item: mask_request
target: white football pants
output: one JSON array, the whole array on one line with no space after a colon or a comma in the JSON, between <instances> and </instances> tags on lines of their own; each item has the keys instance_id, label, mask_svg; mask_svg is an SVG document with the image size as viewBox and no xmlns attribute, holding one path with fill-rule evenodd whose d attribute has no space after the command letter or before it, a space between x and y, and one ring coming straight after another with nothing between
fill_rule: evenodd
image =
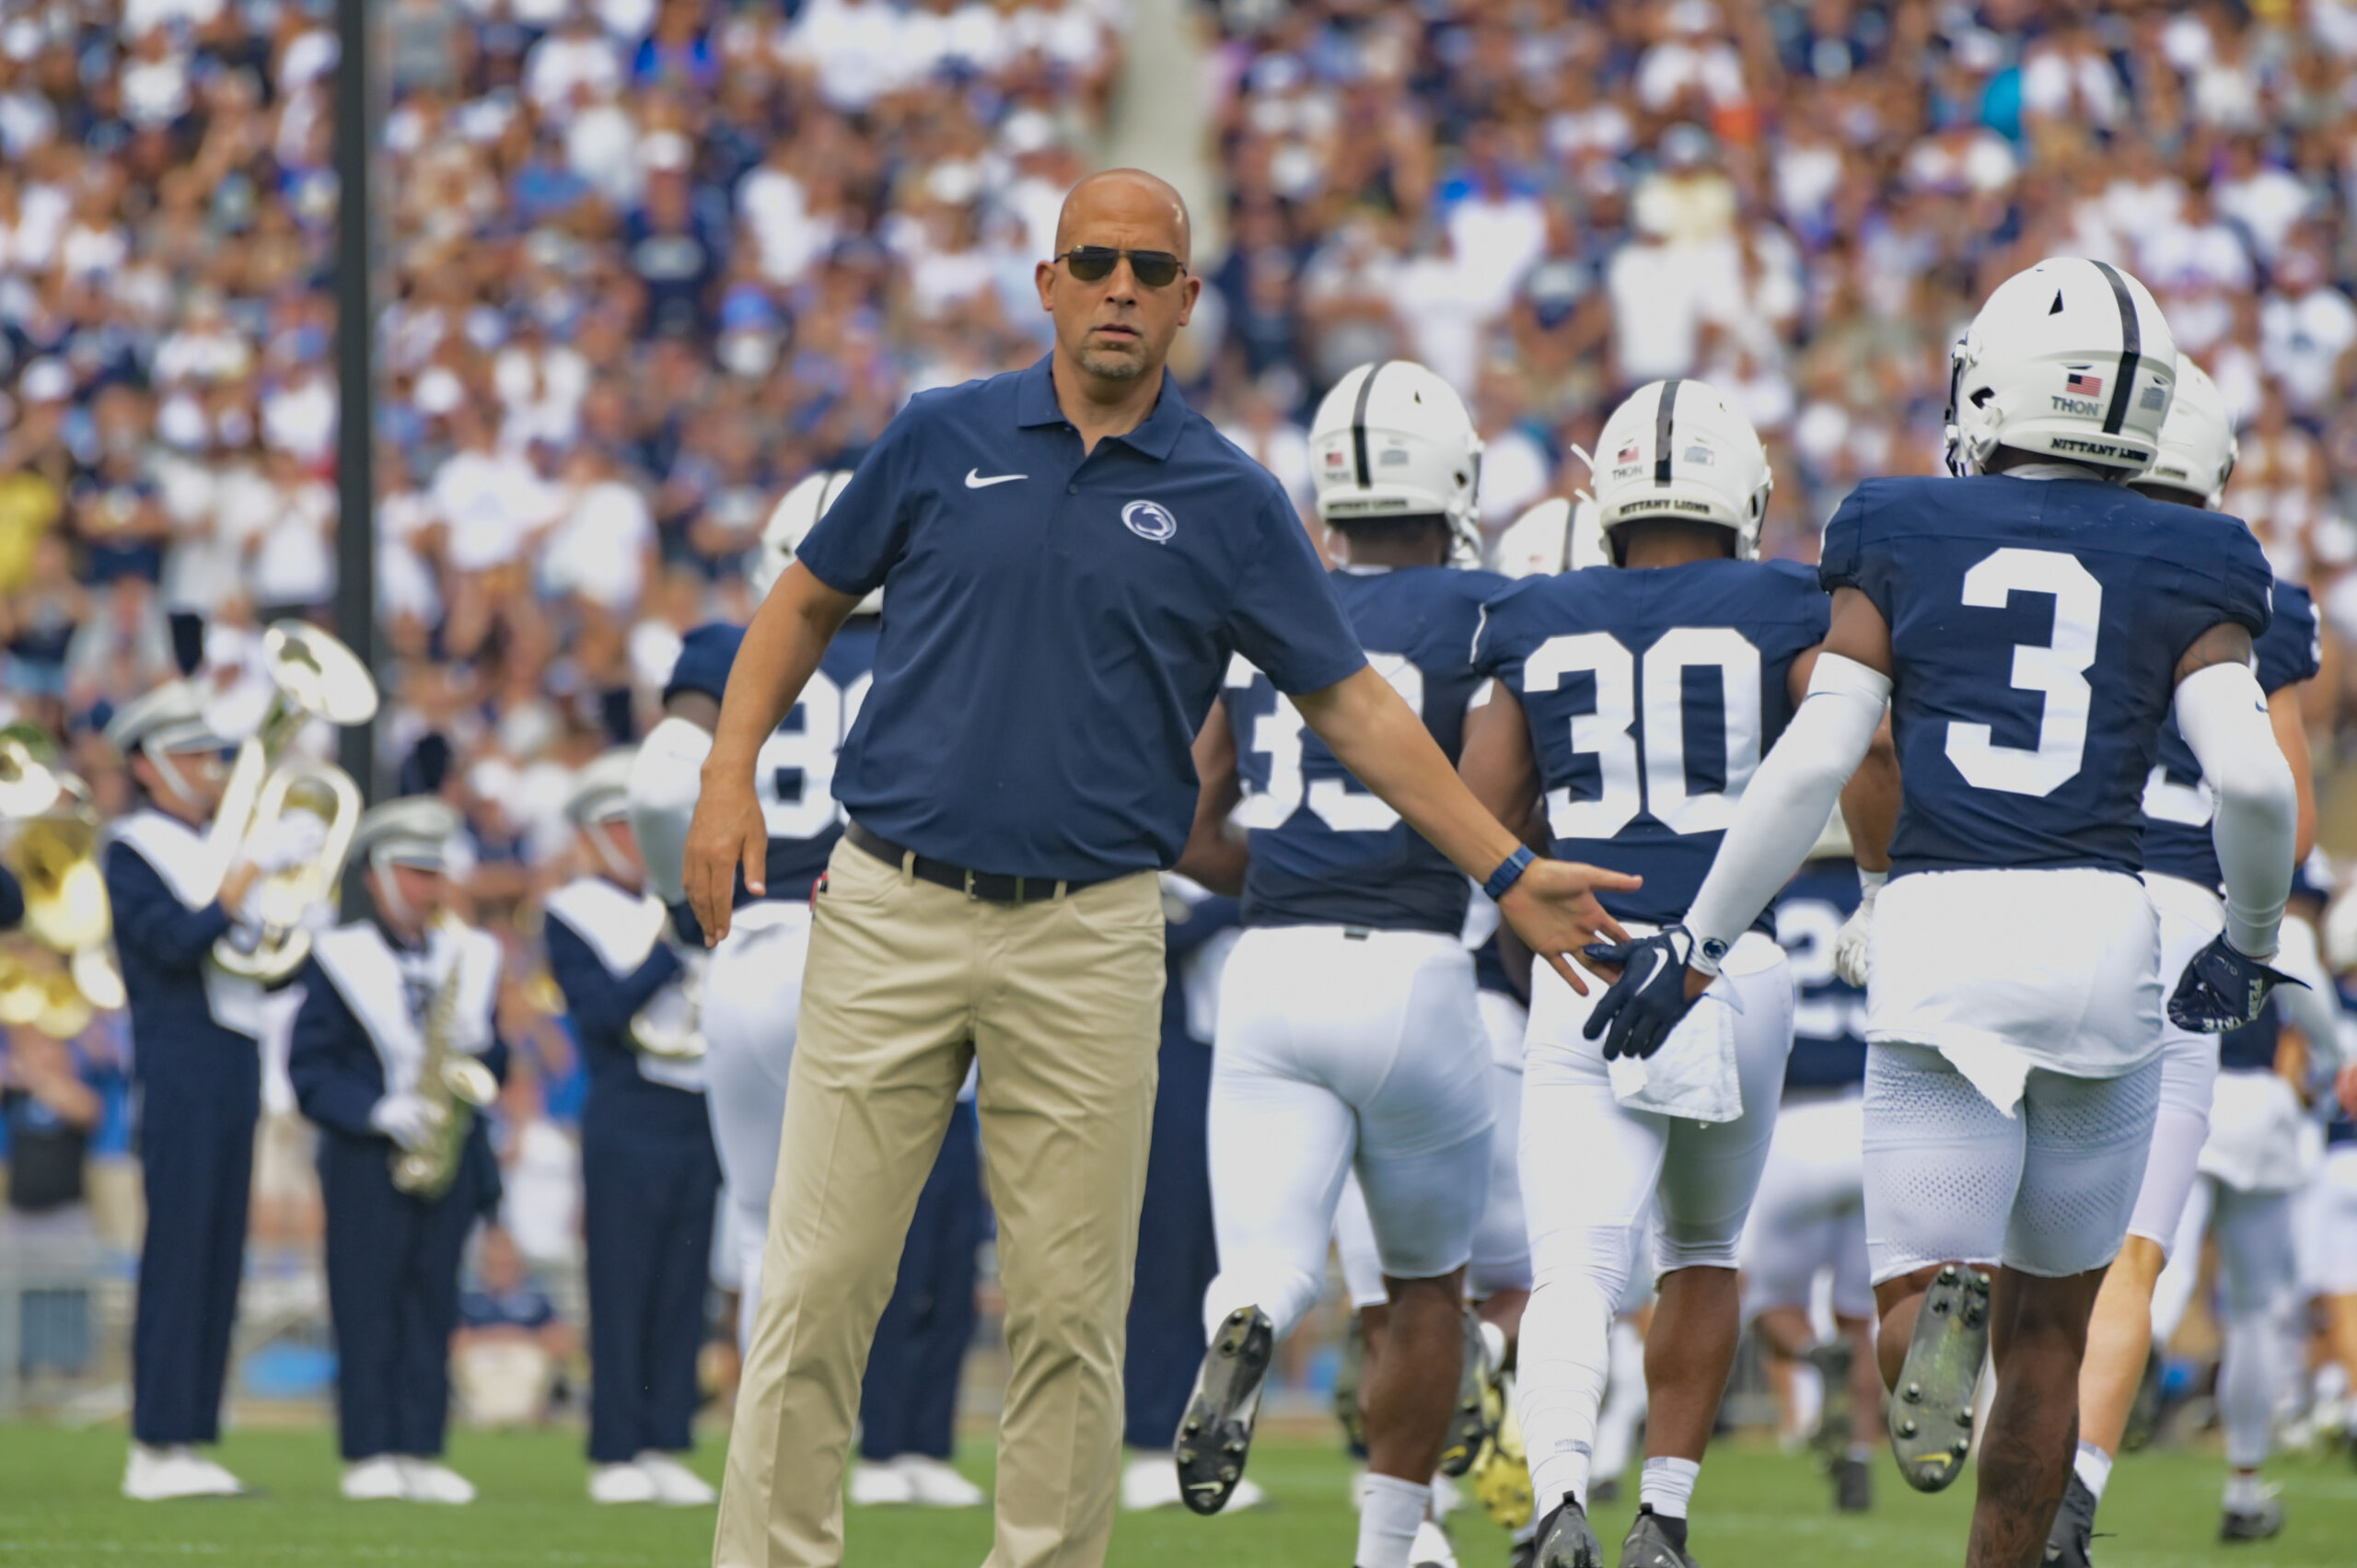
<instances>
[{"instance_id":1,"label":"white football pants","mask_svg":"<svg viewBox=\"0 0 2357 1568\"><path fill-rule=\"evenodd\" d=\"M706 980L701 1028L706 1041L706 1098L726 1186L730 1234L739 1249L740 1290L738 1318L740 1351L748 1347L759 1304L771 1198L779 1157L788 1073L795 1041L800 997L812 916L807 905L779 900L750 904L734 912L729 934L714 951Z\"/></svg>"},{"instance_id":2,"label":"white football pants","mask_svg":"<svg viewBox=\"0 0 2357 1568\"><path fill-rule=\"evenodd\" d=\"M2196 1287L2203 1233L2213 1232L2218 1241L2223 1338L2216 1392L2228 1463L2238 1468L2257 1468L2270 1449L2275 1400L2288 1371L2282 1364L2279 1318L2295 1287L2298 1272L2292 1215L2292 1193L2282 1191L2243 1191L2205 1173L2198 1178L2189 1198L2172 1259L2155 1287L2155 1336L2173 1334Z\"/></svg>"},{"instance_id":3,"label":"white football pants","mask_svg":"<svg viewBox=\"0 0 2357 1568\"><path fill-rule=\"evenodd\" d=\"M1468 1263L1487 1185L1492 1122L1490 1050L1479 1010L1471 957L1452 935L1328 926L1248 929L1232 949L1222 981L1209 1114L1211 1183L1221 1270L1203 1301L1208 1332L1238 1307L1258 1306L1285 1335L1318 1296L1345 1178L1354 1170L1364 1196L1382 1272L1399 1280L1443 1276Z\"/></svg>"},{"instance_id":4,"label":"white football pants","mask_svg":"<svg viewBox=\"0 0 2357 1568\"><path fill-rule=\"evenodd\" d=\"M2219 1074L2220 1051L2218 1036L2189 1032L2167 1022L2164 1014L2162 1067L2159 1103L2149 1156L2127 1231L2158 1244L2165 1259L2174 1247L2201 1150L2208 1137L2213 1086ZM2147 873L2143 878L2160 921L2160 975L2165 995L2172 992L2190 959L2224 928L2223 903L2215 890L2176 877Z\"/></svg>"},{"instance_id":5,"label":"white football pants","mask_svg":"<svg viewBox=\"0 0 2357 1568\"><path fill-rule=\"evenodd\" d=\"M1832 1309L1837 1316L1859 1318L1875 1315L1865 1241L1864 1182L1864 1115L1862 1086L1794 1089L1783 1097L1765 1167L1750 1214L1742 1249L1747 1318L1775 1307L1810 1308L1818 1271L1831 1272Z\"/></svg>"},{"instance_id":6,"label":"white football pants","mask_svg":"<svg viewBox=\"0 0 2357 1568\"><path fill-rule=\"evenodd\" d=\"M1494 1118L1487 1189L1468 1268L1467 1295L1479 1302L1503 1292L1531 1287L1530 1253L1519 1184L1518 1150L1527 1009L1513 997L1484 988L1479 995L1480 1012L1492 1051L1489 1079ZM1334 1242L1353 1312L1387 1303L1387 1291L1363 1192L1354 1176L1347 1180L1335 1220Z\"/></svg>"},{"instance_id":7,"label":"white football pants","mask_svg":"<svg viewBox=\"0 0 2357 1568\"><path fill-rule=\"evenodd\" d=\"M1604 987L1591 980L1589 996L1581 998L1546 965L1534 965L1532 1012L1526 1061L1520 1167L1536 1280L1520 1340L1518 1400L1534 1482L1543 1508L1568 1492L1586 1497L1598 1411L1610 1361L1609 1329L1637 1267L1640 1244L1659 1202L1653 1264L1655 1276L1692 1266L1736 1267L1742 1230L1770 1149L1793 1032L1794 989L1782 948L1754 931L1739 939L1722 969L1736 996L1735 1038L1744 1111L1732 1122L1709 1124L1624 1109L1614 1097L1600 1041L1582 1039L1581 1028Z\"/></svg>"}]
</instances>

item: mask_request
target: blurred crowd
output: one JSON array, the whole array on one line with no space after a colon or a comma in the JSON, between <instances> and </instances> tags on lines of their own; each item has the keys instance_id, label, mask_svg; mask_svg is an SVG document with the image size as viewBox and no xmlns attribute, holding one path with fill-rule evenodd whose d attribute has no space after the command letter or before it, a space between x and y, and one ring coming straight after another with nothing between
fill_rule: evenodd
<instances>
[{"instance_id":1,"label":"blurred crowd","mask_svg":"<svg viewBox=\"0 0 2357 1568\"><path fill-rule=\"evenodd\" d=\"M1738 4L1694 0L1192 0L1198 55L1147 67L1198 73L1217 194L1198 218L1203 302L1174 363L1192 400L1307 502L1306 418L1327 386L1362 360L1413 355L1466 389L1485 438L1484 526L1586 482L1582 450L1623 392L1656 377L1703 376L1729 393L1767 436L1777 477L1766 548L1808 560L1820 525L1860 476L1935 467L1951 340L1996 281L2049 252L2107 258L2145 279L2244 424L2229 499L2286 576L2316 587L2338 641L2357 633L2357 0L1923 0ZM1047 344L1032 284L1065 189L1106 146L1133 35L1128 0L383 0L377 482L389 765L468 812L479 910L529 947L532 892L558 878L571 770L644 726L685 629L749 610L739 568L776 498L810 469L851 463L912 391L1030 363ZM0 713L56 728L110 802L121 793L94 730L110 708L190 664L243 702L261 697L258 626L282 614L326 619L335 591L331 94L338 49L326 0L0 0ZM535 1112L562 1118L563 1032L519 979L517 1030L545 1048ZM2311 718L2329 736L2342 709L2334 656Z\"/></svg>"}]
</instances>

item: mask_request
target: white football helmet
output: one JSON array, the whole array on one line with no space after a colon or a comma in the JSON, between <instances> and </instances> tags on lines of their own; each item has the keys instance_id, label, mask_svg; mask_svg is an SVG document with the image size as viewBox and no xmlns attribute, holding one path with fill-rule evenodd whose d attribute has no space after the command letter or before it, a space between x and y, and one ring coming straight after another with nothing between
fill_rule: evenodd
<instances>
[{"instance_id":1,"label":"white football helmet","mask_svg":"<svg viewBox=\"0 0 2357 1568\"><path fill-rule=\"evenodd\" d=\"M1492 552L1492 569L1510 578L1559 575L1563 572L1611 564L1594 498L1584 495L1576 500L1556 496L1540 502L1525 512L1501 533Z\"/></svg>"},{"instance_id":2,"label":"white football helmet","mask_svg":"<svg viewBox=\"0 0 2357 1568\"><path fill-rule=\"evenodd\" d=\"M1452 540L1452 564L1477 565L1482 552L1477 502L1482 443L1457 392L1434 372L1411 361L1393 360L1364 365L1347 372L1319 404L1308 437L1318 515L1329 527L1368 520L1435 516L1445 518Z\"/></svg>"},{"instance_id":3,"label":"white football helmet","mask_svg":"<svg viewBox=\"0 0 2357 1568\"><path fill-rule=\"evenodd\" d=\"M2150 468L2129 482L2138 489L2172 489L2204 497L2204 505L2214 510L2220 506L2223 490L2239 457L2238 441L2222 394L2212 377L2181 351L2177 355L2175 389L2158 439L2158 449Z\"/></svg>"},{"instance_id":4,"label":"white football helmet","mask_svg":"<svg viewBox=\"0 0 2357 1568\"><path fill-rule=\"evenodd\" d=\"M777 504L764 526L746 578L756 598L765 598L773 584L795 557L799 545L853 477L849 470L814 471L795 484ZM853 613L880 614L881 589L864 598Z\"/></svg>"},{"instance_id":5,"label":"white football helmet","mask_svg":"<svg viewBox=\"0 0 2357 1568\"><path fill-rule=\"evenodd\" d=\"M1992 293L1951 354L1951 384L1945 438L1947 466L1956 475L1980 474L1997 447L2098 468L2117 479L2134 477L2153 461L2176 382L2178 358L2174 339L2157 303L2141 282L2105 261L2053 257L2004 282Z\"/></svg>"},{"instance_id":6,"label":"white football helmet","mask_svg":"<svg viewBox=\"0 0 2357 1568\"><path fill-rule=\"evenodd\" d=\"M1736 557L1754 560L1773 481L1764 447L1748 420L1706 383L1696 379L1672 379L1642 386L1611 414L1600 432L1593 468L1599 521L1616 564L1621 553L1616 531L1631 522L1672 518L1715 525L1735 532Z\"/></svg>"}]
</instances>

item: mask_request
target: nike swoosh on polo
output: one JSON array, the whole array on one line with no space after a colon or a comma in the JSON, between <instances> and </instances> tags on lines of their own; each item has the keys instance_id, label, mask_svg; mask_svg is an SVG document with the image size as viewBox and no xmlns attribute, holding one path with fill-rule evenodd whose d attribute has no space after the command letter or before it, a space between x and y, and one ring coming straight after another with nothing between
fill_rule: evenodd
<instances>
[{"instance_id":1,"label":"nike swoosh on polo","mask_svg":"<svg viewBox=\"0 0 2357 1568\"><path fill-rule=\"evenodd\" d=\"M970 489L979 489L1028 478L1027 474L1007 474L984 477L980 475L978 470L970 469L965 478L965 486Z\"/></svg>"}]
</instances>

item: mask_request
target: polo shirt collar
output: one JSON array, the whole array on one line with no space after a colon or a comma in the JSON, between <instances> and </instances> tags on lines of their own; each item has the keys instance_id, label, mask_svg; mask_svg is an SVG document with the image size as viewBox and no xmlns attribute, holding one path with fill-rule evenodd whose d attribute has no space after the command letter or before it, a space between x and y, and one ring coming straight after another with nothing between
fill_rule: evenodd
<instances>
[{"instance_id":1,"label":"polo shirt collar","mask_svg":"<svg viewBox=\"0 0 2357 1568\"><path fill-rule=\"evenodd\" d=\"M1155 407L1142 424L1124 436L1109 437L1158 460L1167 460L1177 445L1190 411L1177 382L1166 368ZM1020 373L1017 385L1017 424L1026 428L1064 424L1068 422L1057 401L1051 375L1052 354Z\"/></svg>"}]
</instances>

